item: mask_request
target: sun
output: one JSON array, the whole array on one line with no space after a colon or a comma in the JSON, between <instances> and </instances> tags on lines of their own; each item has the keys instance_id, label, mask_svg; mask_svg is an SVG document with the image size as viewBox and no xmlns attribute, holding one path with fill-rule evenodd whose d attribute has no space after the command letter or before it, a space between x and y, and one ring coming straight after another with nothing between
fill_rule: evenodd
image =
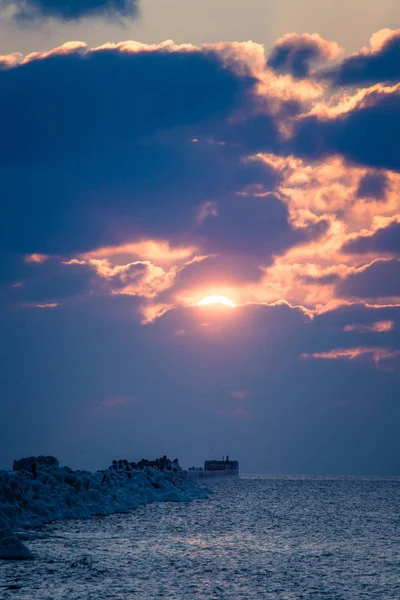
<instances>
[{"instance_id":1,"label":"sun","mask_svg":"<svg viewBox=\"0 0 400 600\"><path fill-rule=\"evenodd\" d=\"M213 296L208 296L199 301L197 305L200 306L207 306L215 304L218 304L233 308L235 306L234 302L230 299L224 296L216 295L211 295Z\"/></svg>"}]
</instances>

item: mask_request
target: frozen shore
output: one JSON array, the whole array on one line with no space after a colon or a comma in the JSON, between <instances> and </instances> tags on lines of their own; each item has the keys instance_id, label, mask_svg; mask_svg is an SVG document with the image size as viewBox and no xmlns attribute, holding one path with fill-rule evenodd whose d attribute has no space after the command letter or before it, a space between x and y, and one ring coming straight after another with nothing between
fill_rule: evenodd
<instances>
[{"instance_id":1,"label":"frozen shore","mask_svg":"<svg viewBox=\"0 0 400 600\"><path fill-rule=\"evenodd\" d=\"M107 515L115 513L126 513L142 504L153 502L183 502L208 498L208 491L197 482L188 479L177 463L160 459L155 467L141 463L137 465L123 461L115 461L111 467L103 471L74 471L67 467L59 467L57 461L53 464L46 464L37 460L34 464L20 470L8 471L0 471L0 558L33 558L28 549L21 540L18 531L33 527L43 526L58 519L77 518L90 518L97 515Z\"/></svg>"}]
</instances>

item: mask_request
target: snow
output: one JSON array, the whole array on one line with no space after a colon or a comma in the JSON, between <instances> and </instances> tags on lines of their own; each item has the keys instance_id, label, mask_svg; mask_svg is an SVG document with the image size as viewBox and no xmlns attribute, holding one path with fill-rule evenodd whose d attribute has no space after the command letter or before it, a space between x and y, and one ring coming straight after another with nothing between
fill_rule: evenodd
<instances>
[{"instance_id":1,"label":"snow","mask_svg":"<svg viewBox=\"0 0 400 600\"><path fill-rule=\"evenodd\" d=\"M165 470L148 466L141 468L131 468L128 463L120 461L119 466L115 465L104 471L73 471L67 467L51 466L38 463L34 472L30 469L15 471L0 471L0 558L33 558L29 550L22 541L23 535L13 534L16 530L45 525L57 519L77 518L90 518L96 515L106 515L114 513L126 513L142 504L159 501L185 502L208 497L208 491L197 482L189 480L184 472L177 466L172 470Z\"/></svg>"}]
</instances>

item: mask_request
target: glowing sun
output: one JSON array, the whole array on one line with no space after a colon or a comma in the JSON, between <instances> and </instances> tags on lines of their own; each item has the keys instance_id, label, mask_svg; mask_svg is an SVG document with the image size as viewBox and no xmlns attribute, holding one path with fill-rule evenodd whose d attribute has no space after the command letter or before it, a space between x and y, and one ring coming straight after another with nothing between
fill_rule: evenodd
<instances>
[{"instance_id":1,"label":"glowing sun","mask_svg":"<svg viewBox=\"0 0 400 600\"><path fill-rule=\"evenodd\" d=\"M230 307L235 307L235 305L233 301L226 297L224 296L215 295L211 296L208 296L204 298L198 302L198 306L207 306L215 304L218 304Z\"/></svg>"}]
</instances>

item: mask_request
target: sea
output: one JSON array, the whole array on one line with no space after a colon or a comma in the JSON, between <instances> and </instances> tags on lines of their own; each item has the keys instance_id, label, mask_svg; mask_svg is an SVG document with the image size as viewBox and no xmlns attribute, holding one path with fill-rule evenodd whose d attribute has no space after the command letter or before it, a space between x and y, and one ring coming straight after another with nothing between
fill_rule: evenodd
<instances>
[{"instance_id":1,"label":"sea","mask_svg":"<svg viewBox=\"0 0 400 600\"><path fill-rule=\"evenodd\" d=\"M0 599L53 600L188 599L355 600L400 600L400 478L381 478L274 476L243 476L211 485L212 493L209 499L187 503L156 503L142 506L129 514L121 514L87 520L73 520L57 522L38 531L41 537L26 542L37 559L24 562L0 562Z\"/></svg>"}]
</instances>

